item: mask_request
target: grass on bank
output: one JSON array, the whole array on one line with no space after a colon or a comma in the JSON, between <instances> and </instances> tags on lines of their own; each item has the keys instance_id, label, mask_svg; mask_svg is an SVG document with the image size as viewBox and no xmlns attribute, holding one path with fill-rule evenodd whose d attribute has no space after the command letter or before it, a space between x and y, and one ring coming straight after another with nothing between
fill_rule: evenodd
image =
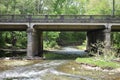
<instances>
[{"instance_id":1,"label":"grass on bank","mask_svg":"<svg viewBox=\"0 0 120 80\"><path fill-rule=\"evenodd\" d=\"M58 59L63 60L70 60L68 59L72 60L76 60L76 62L86 64L92 66L96 66L100 67L104 69L111 69L120 68L120 63L118 62L114 62L116 61L110 60L108 61L103 58L91 57L86 58L88 57L82 57L77 55L63 54L62 54L48 53L43 55L46 56L44 57L48 60L56 60L54 59L60 60Z\"/></svg>"},{"instance_id":2,"label":"grass on bank","mask_svg":"<svg viewBox=\"0 0 120 80\"><path fill-rule=\"evenodd\" d=\"M103 59L95 59L95 57L92 57L88 58L78 58L77 57L76 62L86 64L88 65L100 67L104 69L111 69L120 68L120 63L113 61L115 62L111 61L106 61Z\"/></svg>"}]
</instances>

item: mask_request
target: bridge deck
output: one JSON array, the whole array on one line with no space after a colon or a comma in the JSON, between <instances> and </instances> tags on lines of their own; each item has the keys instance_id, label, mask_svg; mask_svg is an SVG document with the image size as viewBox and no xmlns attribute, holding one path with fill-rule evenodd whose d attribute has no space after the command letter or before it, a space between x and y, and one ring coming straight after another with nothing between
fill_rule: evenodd
<instances>
[{"instance_id":1,"label":"bridge deck","mask_svg":"<svg viewBox=\"0 0 120 80\"><path fill-rule=\"evenodd\" d=\"M101 29L105 28L106 25L109 24L111 25L113 30L117 30L119 29L120 31L120 16L118 15L113 16L109 15L0 15L0 30L26 30L29 25L31 24L34 28L44 30L86 30L84 31L96 29ZM114 29L113 27L114 25Z\"/></svg>"}]
</instances>

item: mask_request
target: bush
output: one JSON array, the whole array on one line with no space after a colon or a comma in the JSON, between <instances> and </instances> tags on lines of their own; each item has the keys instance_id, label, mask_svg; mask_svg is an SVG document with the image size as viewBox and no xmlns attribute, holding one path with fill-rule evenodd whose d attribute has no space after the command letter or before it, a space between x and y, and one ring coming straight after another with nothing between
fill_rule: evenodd
<instances>
[{"instance_id":1,"label":"bush","mask_svg":"<svg viewBox=\"0 0 120 80\"><path fill-rule=\"evenodd\" d=\"M61 32L54 32L50 31L48 32L44 32L43 35L43 48L46 49L55 48L57 45L56 39L59 37L59 33Z\"/></svg>"},{"instance_id":2,"label":"bush","mask_svg":"<svg viewBox=\"0 0 120 80\"><path fill-rule=\"evenodd\" d=\"M113 48L109 48L109 49L107 49L105 48L105 43L104 42L99 42L99 41L97 43L94 44L92 44L93 47L92 47L93 49L91 49L91 51L89 52L90 55L92 55L96 57L96 59L101 59L101 58L104 59L105 61L109 61L115 59L117 57L117 53L116 50L114 50ZM93 49L95 49L93 50Z\"/></svg>"}]
</instances>

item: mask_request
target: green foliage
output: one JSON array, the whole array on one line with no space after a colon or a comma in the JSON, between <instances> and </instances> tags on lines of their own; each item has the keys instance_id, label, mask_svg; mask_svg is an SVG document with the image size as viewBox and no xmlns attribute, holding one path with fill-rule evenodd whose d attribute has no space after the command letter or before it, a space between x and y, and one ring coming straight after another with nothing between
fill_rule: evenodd
<instances>
[{"instance_id":1,"label":"green foliage","mask_svg":"<svg viewBox=\"0 0 120 80\"><path fill-rule=\"evenodd\" d=\"M17 32L16 30L16 34L17 38L16 36L17 40L16 45L15 46L19 48L26 48L27 46L27 36L26 32Z\"/></svg>"},{"instance_id":2,"label":"green foliage","mask_svg":"<svg viewBox=\"0 0 120 80\"><path fill-rule=\"evenodd\" d=\"M82 44L86 39L86 34L83 32L54 32L50 31L52 32L44 32L43 35L43 41L44 45L43 43L44 49L53 48L57 47L55 48L59 47L56 45L60 43L59 42L58 40L61 40L65 42L65 43L69 43L80 42Z\"/></svg>"},{"instance_id":3,"label":"green foliage","mask_svg":"<svg viewBox=\"0 0 120 80\"><path fill-rule=\"evenodd\" d=\"M120 49L120 32L114 32L113 34L112 32L111 38L112 36L111 40L112 38L112 43L114 48Z\"/></svg>"},{"instance_id":4,"label":"green foliage","mask_svg":"<svg viewBox=\"0 0 120 80\"><path fill-rule=\"evenodd\" d=\"M102 14L107 15L111 14L111 12L112 6L111 8L112 4L113 3L109 3L111 2L107 0L90 0L87 6L87 12L88 10L87 14Z\"/></svg>"},{"instance_id":5,"label":"green foliage","mask_svg":"<svg viewBox=\"0 0 120 80\"><path fill-rule=\"evenodd\" d=\"M2 37L2 33L0 31L0 37L1 35L0 40L0 48L4 46L2 45L5 45L4 38Z\"/></svg>"},{"instance_id":6,"label":"green foliage","mask_svg":"<svg viewBox=\"0 0 120 80\"><path fill-rule=\"evenodd\" d=\"M79 15L84 15L88 14L93 15L99 15L104 14L102 15L112 14L112 0L0 0L0 14L57 14L55 15L62 14L70 15L74 14ZM79 33L75 33L75 35L73 31L73 33L66 33L62 32L60 35L60 38L62 38L66 40L67 41L71 41L78 40L78 41L82 40L82 43L85 39L85 34ZM48 39L46 37L44 40L44 46L47 47L52 47L56 45L56 38L58 38L58 33L56 34L55 35L53 31L52 33L47 33ZM6 43L11 44L11 41L12 37L11 32L1 32L0 35L0 42L1 46L4 46ZM24 49L26 46L26 34L24 32L20 32L20 33L15 32L15 35L20 37L18 38L16 46L18 46L20 47L24 45ZM119 48L119 37L118 39L119 33L115 33L112 38L113 38L113 44L114 46ZM115 14L118 15L120 14L120 2L119 0L115 0ZM62 34L67 34L62 36L61 36ZM81 35L80 37L78 36Z\"/></svg>"},{"instance_id":7,"label":"green foliage","mask_svg":"<svg viewBox=\"0 0 120 80\"><path fill-rule=\"evenodd\" d=\"M91 15L96 14L112 14L112 0L2 0L4 1L0 1L0 14L93 14ZM119 0L115 0L115 14L119 15L120 13L120 7L119 3L120 4Z\"/></svg>"},{"instance_id":8,"label":"green foliage","mask_svg":"<svg viewBox=\"0 0 120 80\"><path fill-rule=\"evenodd\" d=\"M118 57L117 55L117 51L113 50L115 49L109 48L110 49L106 48L106 44L105 46L106 43L97 41L97 43L93 44L91 44L92 48L90 52L89 51L90 54L95 56L97 59L101 59L105 61L109 61L113 60Z\"/></svg>"},{"instance_id":9,"label":"green foliage","mask_svg":"<svg viewBox=\"0 0 120 80\"><path fill-rule=\"evenodd\" d=\"M56 40L59 36L59 33L61 32L54 32L50 31L52 32L43 32L43 43L44 49L56 47L57 43L56 44Z\"/></svg>"},{"instance_id":10,"label":"green foliage","mask_svg":"<svg viewBox=\"0 0 120 80\"><path fill-rule=\"evenodd\" d=\"M2 48L4 47L8 48L6 47L12 47L13 46L19 48L26 48L27 42L27 36L26 32L12 31L13 32L5 31L3 32L1 32L0 35L1 35L0 40L0 45ZM7 46L10 44L11 44L11 46ZM15 45L13 45L14 42ZM16 41L13 41L14 40Z\"/></svg>"},{"instance_id":11,"label":"green foliage","mask_svg":"<svg viewBox=\"0 0 120 80\"><path fill-rule=\"evenodd\" d=\"M70 44L77 42L80 46L80 43L82 46L82 44L86 39L86 33L84 32L61 32L58 39L57 38L58 43L63 44L65 43L66 45L67 43Z\"/></svg>"}]
</instances>

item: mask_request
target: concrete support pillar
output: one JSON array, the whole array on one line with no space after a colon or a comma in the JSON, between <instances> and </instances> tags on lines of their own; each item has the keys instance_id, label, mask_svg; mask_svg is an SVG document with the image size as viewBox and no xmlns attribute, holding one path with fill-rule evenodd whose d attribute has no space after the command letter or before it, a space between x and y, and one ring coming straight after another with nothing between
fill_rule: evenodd
<instances>
[{"instance_id":1,"label":"concrete support pillar","mask_svg":"<svg viewBox=\"0 0 120 80\"><path fill-rule=\"evenodd\" d=\"M111 43L111 27L109 27L111 26L107 27L104 29L100 30L96 30L88 31L87 34L87 50L90 50L91 48L91 44L97 43L99 41L100 42L104 42L105 45L103 46L108 49L109 47L110 49Z\"/></svg>"},{"instance_id":2,"label":"concrete support pillar","mask_svg":"<svg viewBox=\"0 0 120 80\"><path fill-rule=\"evenodd\" d=\"M104 30L105 36L104 37L105 47L106 49L110 49L111 47L111 26L110 25L106 25L106 29Z\"/></svg>"},{"instance_id":3,"label":"concrete support pillar","mask_svg":"<svg viewBox=\"0 0 120 80\"><path fill-rule=\"evenodd\" d=\"M41 54L43 49L42 48L42 44L43 46L42 41L42 31L41 33L36 30L33 28L28 28L27 31L27 38L28 36L27 40L28 44L27 42L27 57L31 58L37 56L43 56L39 54Z\"/></svg>"}]
</instances>

